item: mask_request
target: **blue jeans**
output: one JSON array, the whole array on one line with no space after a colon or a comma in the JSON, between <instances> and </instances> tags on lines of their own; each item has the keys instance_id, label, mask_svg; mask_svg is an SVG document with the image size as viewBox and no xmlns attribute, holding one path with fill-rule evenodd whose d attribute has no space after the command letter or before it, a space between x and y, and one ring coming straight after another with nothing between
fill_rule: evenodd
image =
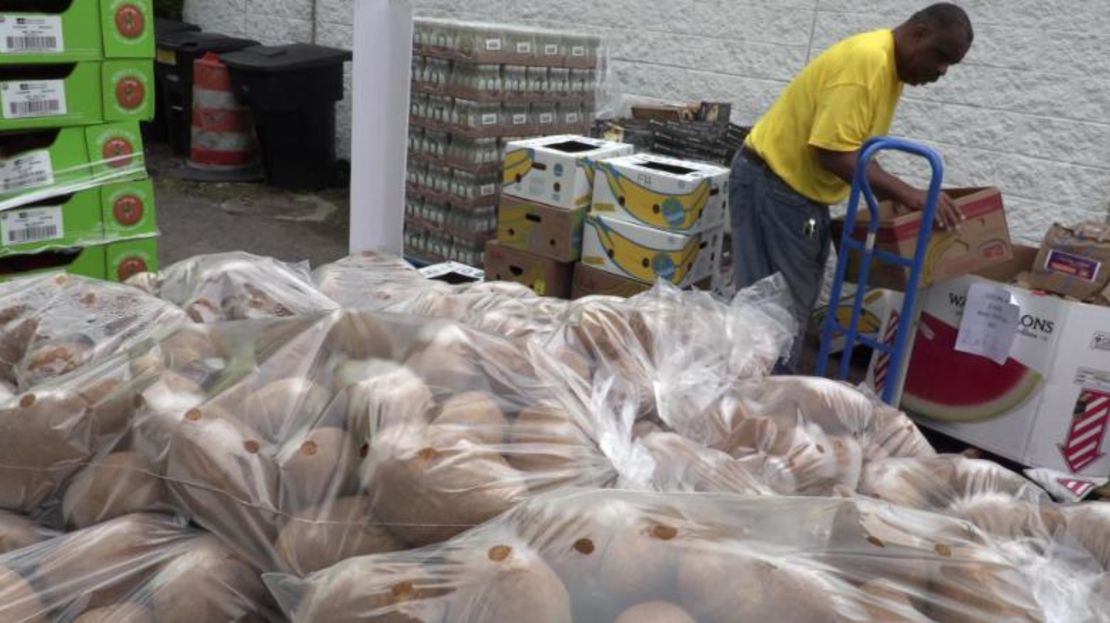
<instances>
[{"instance_id":1,"label":"blue jeans","mask_svg":"<svg viewBox=\"0 0 1110 623\"><path fill-rule=\"evenodd\" d=\"M789 356L779 365L778 372L796 373L812 309L820 294L831 242L829 208L800 195L765 165L751 160L741 152L733 161L730 178L730 204L732 227L732 255L736 286L746 287L777 272L783 276L791 291L794 316L799 324L799 332Z\"/></svg>"}]
</instances>

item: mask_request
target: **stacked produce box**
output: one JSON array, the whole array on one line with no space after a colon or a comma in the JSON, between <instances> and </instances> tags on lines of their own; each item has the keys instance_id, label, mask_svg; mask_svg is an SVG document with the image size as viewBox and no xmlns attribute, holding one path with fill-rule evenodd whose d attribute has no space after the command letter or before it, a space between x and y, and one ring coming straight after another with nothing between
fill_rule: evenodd
<instances>
[{"instance_id":1,"label":"stacked produce box","mask_svg":"<svg viewBox=\"0 0 1110 623\"><path fill-rule=\"evenodd\" d=\"M405 249L408 256L429 262L451 260L474 266L482 266L484 245L495 233L501 158L507 143L515 139L572 132L585 134L593 117L595 92L598 86L600 38L524 28L423 19L415 24L406 213Z\"/></svg>"},{"instance_id":2,"label":"stacked produce box","mask_svg":"<svg viewBox=\"0 0 1110 623\"><path fill-rule=\"evenodd\" d=\"M150 0L76 0L44 6L24 3L8 13L0 4L0 262L0 280L47 270L60 270L118 281L157 265L157 232L153 187L146 174L139 123L153 118L155 90L153 85L154 19Z\"/></svg>"},{"instance_id":3,"label":"stacked produce box","mask_svg":"<svg viewBox=\"0 0 1110 623\"><path fill-rule=\"evenodd\" d=\"M486 274L490 280L510 280L529 286L536 294L566 298L570 298L574 264L582 255L583 226L594 192L596 162L601 159L632 154L633 146L579 136L565 135L513 142L507 146L503 175L497 239L486 245Z\"/></svg>"}]
</instances>

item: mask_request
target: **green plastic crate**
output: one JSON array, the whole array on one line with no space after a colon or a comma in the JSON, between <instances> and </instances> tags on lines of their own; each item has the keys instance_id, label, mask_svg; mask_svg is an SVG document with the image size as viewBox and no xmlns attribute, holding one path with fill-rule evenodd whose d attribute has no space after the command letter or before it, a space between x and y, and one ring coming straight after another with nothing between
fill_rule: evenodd
<instances>
[{"instance_id":1,"label":"green plastic crate","mask_svg":"<svg viewBox=\"0 0 1110 623\"><path fill-rule=\"evenodd\" d=\"M153 118L155 97L152 61L124 60L53 65L24 65L0 66L0 131L76 126L121 121L145 121Z\"/></svg>"},{"instance_id":2,"label":"green plastic crate","mask_svg":"<svg viewBox=\"0 0 1110 623\"><path fill-rule=\"evenodd\" d=\"M52 200L47 200L28 206L0 211L0 257L40 252L45 250L99 244L105 242L105 231L101 209L101 190L95 188Z\"/></svg>"},{"instance_id":3,"label":"green plastic crate","mask_svg":"<svg viewBox=\"0 0 1110 623\"><path fill-rule=\"evenodd\" d=\"M59 13L23 12L0 12L0 64L37 63L49 63L124 58L153 59L155 50L154 14L151 0L73 0L65 10Z\"/></svg>"},{"instance_id":4,"label":"green plastic crate","mask_svg":"<svg viewBox=\"0 0 1110 623\"><path fill-rule=\"evenodd\" d=\"M101 279L107 279L107 245L97 245L89 247L47 251L37 254L29 254L0 257L0 282L10 281L16 279L55 273L65 273Z\"/></svg>"},{"instance_id":5,"label":"green plastic crate","mask_svg":"<svg viewBox=\"0 0 1110 623\"><path fill-rule=\"evenodd\" d=\"M147 178L140 128L138 122L122 122L83 127L31 130L0 133L0 210L23 205L105 184Z\"/></svg>"},{"instance_id":6,"label":"green plastic crate","mask_svg":"<svg viewBox=\"0 0 1110 623\"><path fill-rule=\"evenodd\" d=\"M117 240L154 235L158 232L154 186L152 180L140 180L107 185L99 189L100 211L105 240Z\"/></svg>"},{"instance_id":7,"label":"green plastic crate","mask_svg":"<svg viewBox=\"0 0 1110 623\"><path fill-rule=\"evenodd\" d=\"M106 246L105 278L110 281L125 281L136 273L149 271L153 272L159 270L158 247L158 237L153 237L111 243Z\"/></svg>"}]
</instances>

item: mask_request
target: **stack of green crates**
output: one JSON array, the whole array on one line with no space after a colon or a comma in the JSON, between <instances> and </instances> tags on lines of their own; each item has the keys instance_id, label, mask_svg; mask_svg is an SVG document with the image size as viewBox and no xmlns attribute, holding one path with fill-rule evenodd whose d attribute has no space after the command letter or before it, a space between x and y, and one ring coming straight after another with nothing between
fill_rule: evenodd
<instances>
[{"instance_id":1,"label":"stack of green crates","mask_svg":"<svg viewBox=\"0 0 1110 623\"><path fill-rule=\"evenodd\" d=\"M136 272L158 269L158 233L153 186L147 175L139 122L153 119L155 94L153 74L155 39L152 0L70 0L66 2L20 3L12 13L0 6L0 281L50 271L62 271L120 282Z\"/></svg>"}]
</instances>

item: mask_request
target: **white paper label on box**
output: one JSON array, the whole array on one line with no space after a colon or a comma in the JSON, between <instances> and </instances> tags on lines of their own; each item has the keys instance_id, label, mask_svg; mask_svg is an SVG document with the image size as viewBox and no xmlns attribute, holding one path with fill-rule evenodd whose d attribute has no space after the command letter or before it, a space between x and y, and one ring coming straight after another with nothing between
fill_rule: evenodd
<instances>
[{"instance_id":1,"label":"white paper label on box","mask_svg":"<svg viewBox=\"0 0 1110 623\"><path fill-rule=\"evenodd\" d=\"M493 195L496 191L496 184L487 184L480 187L480 192L481 196L486 196Z\"/></svg>"},{"instance_id":2,"label":"white paper label on box","mask_svg":"<svg viewBox=\"0 0 1110 623\"><path fill-rule=\"evenodd\" d=\"M547 44L544 48L544 54L547 56L555 56L559 54L559 46L556 44Z\"/></svg>"},{"instance_id":3,"label":"white paper label on box","mask_svg":"<svg viewBox=\"0 0 1110 623\"><path fill-rule=\"evenodd\" d=\"M48 186L54 184L54 173L49 151L45 150L31 151L12 159L0 159L0 193L8 193L43 186Z\"/></svg>"},{"instance_id":4,"label":"white paper label on box","mask_svg":"<svg viewBox=\"0 0 1110 623\"><path fill-rule=\"evenodd\" d=\"M1091 348L1094 350L1110 351L1110 332L1100 331L1096 331L1092 338Z\"/></svg>"},{"instance_id":5,"label":"white paper label on box","mask_svg":"<svg viewBox=\"0 0 1110 623\"><path fill-rule=\"evenodd\" d=\"M55 53L64 51L64 41L61 16L32 16L0 15L0 52L9 53Z\"/></svg>"},{"instance_id":6,"label":"white paper label on box","mask_svg":"<svg viewBox=\"0 0 1110 623\"><path fill-rule=\"evenodd\" d=\"M501 39L486 39L486 47L487 51L500 51L502 48L502 43Z\"/></svg>"},{"instance_id":7,"label":"white paper label on box","mask_svg":"<svg viewBox=\"0 0 1110 623\"><path fill-rule=\"evenodd\" d=\"M566 116L566 123L571 124L578 123L580 118L580 113L568 113Z\"/></svg>"},{"instance_id":8,"label":"white paper label on box","mask_svg":"<svg viewBox=\"0 0 1110 623\"><path fill-rule=\"evenodd\" d=\"M554 113L541 113L539 116L539 123L544 124L549 124L554 123Z\"/></svg>"},{"instance_id":9,"label":"white paper label on box","mask_svg":"<svg viewBox=\"0 0 1110 623\"><path fill-rule=\"evenodd\" d=\"M62 206L50 206L39 208L10 210L0 213L0 238L5 245L12 245L32 243L64 238Z\"/></svg>"},{"instance_id":10,"label":"white paper label on box","mask_svg":"<svg viewBox=\"0 0 1110 623\"><path fill-rule=\"evenodd\" d=\"M531 54L532 50L532 42L521 41L523 42L517 42L516 46L516 50L518 54Z\"/></svg>"},{"instance_id":11,"label":"white paper label on box","mask_svg":"<svg viewBox=\"0 0 1110 623\"><path fill-rule=\"evenodd\" d=\"M524 113L517 113L512 116L512 123L515 125L522 125L527 123L528 114Z\"/></svg>"},{"instance_id":12,"label":"white paper label on box","mask_svg":"<svg viewBox=\"0 0 1110 623\"><path fill-rule=\"evenodd\" d=\"M0 83L0 101L3 107L3 119L17 119L50 116L63 116L67 114L65 80L41 80L21 82L16 81Z\"/></svg>"},{"instance_id":13,"label":"white paper label on box","mask_svg":"<svg viewBox=\"0 0 1110 623\"><path fill-rule=\"evenodd\" d=\"M584 57L586 54L586 48L583 46L572 46L572 57Z\"/></svg>"},{"instance_id":14,"label":"white paper label on box","mask_svg":"<svg viewBox=\"0 0 1110 623\"><path fill-rule=\"evenodd\" d=\"M481 120L482 125L495 125L498 121L498 115L495 113L487 113L482 115Z\"/></svg>"},{"instance_id":15,"label":"white paper label on box","mask_svg":"<svg viewBox=\"0 0 1110 623\"><path fill-rule=\"evenodd\" d=\"M975 283L969 289L955 349L957 351L986 357L1003 366L1009 358L1018 331L1021 309L1008 290L985 283Z\"/></svg>"}]
</instances>

